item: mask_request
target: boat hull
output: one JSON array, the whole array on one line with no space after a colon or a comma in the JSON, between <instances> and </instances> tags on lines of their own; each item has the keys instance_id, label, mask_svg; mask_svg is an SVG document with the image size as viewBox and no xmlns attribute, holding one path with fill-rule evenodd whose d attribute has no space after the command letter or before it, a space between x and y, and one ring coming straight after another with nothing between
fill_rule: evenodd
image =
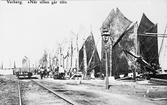
<instances>
[{"instance_id":1,"label":"boat hull","mask_svg":"<svg viewBox=\"0 0 167 105\"><path fill-rule=\"evenodd\" d=\"M167 79L167 74L159 74L155 75L151 74L149 76L152 78L165 79Z\"/></svg>"}]
</instances>

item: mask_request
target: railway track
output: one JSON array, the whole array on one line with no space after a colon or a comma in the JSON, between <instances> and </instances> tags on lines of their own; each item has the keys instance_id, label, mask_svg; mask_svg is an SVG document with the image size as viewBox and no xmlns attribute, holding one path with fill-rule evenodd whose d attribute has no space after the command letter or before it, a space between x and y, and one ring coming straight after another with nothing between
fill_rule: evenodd
<instances>
[{"instance_id":1,"label":"railway track","mask_svg":"<svg viewBox=\"0 0 167 105\"><path fill-rule=\"evenodd\" d=\"M19 105L22 105L22 101L20 88L20 81L18 79L18 87L19 99Z\"/></svg>"},{"instance_id":2,"label":"railway track","mask_svg":"<svg viewBox=\"0 0 167 105\"><path fill-rule=\"evenodd\" d=\"M44 105L56 105L54 104L59 105L76 105L76 103L71 100L67 97L61 95L52 90L41 84L33 80L29 80L22 82L24 81L19 80L18 83L19 99L19 105L37 105L35 104Z\"/></svg>"}]
</instances>

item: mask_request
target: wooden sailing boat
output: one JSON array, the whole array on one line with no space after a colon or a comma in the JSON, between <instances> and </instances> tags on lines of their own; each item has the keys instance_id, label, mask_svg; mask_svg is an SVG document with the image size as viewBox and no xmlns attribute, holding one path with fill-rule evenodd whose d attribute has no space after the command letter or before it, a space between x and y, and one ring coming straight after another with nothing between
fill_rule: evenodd
<instances>
[{"instance_id":1,"label":"wooden sailing boat","mask_svg":"<svg viewBox=\"0 0 167 105\"><path fill-rule=\"evenodd\" d=\"M151 77L163 79L167 79L167 69L165 69L165 66L164 68L166 61L166 57L167 43L167 38L165 38L166 28L167 30L167 23L166 25L163 37L159 52L159 56L160 64L161 69L155 70L159 73L156 74L156 76L153 76ZM161 56L161 60L160 58Z\"/></svg>"},{"instance_id":2,"label":"wooden sailing boat","mask_svg":"<svg viewBox=\"0 0 167 105\"><path fill-rule=\"evenodd\" d=\"M149 79L151 77L156 78L167 78L167 74L161 74L157 71L161 70L161 68L159 62L158 45L158 39L157 28L157 24L152 23L146 16L147 15L143 14L139 27L137 31L138 39L138 54L142 60L146 62L146 63L148 63L143 65L143 64L139 62L141 70L141 72L143 72ZM146 33L150 33L148 34L146 36Z\"/></svg>"},{"instance_id":3,"label":"wooden sailing boat","mask_svg":"<svg viewBox=\"0 0 167 105\"><path fill-rule=\"evenodd\" d=\"M137 31L138 35L139 52L140 56L142 56L144 60L145 60L149 63L153 65L154 64L159 65L158 44L158 38L156 37L150 37L154 34L149 34L149 36L141 36L141 34L144 34L148 32L151 33L157 33L157 24L152 23L146 16L147 15L143 14L140 24Z\"/></svg>"},{"instance_id":4,"label":"wooden sailing boat","mask_svg":"<svg viewBox=\"0 0 167 105\"><path fill-rule=\"evenodd\" d=\"M124 16L119 10L117 7L116 13L112 10L109 15L104 22L101 28L102 31L104 28L110 30L110 41L108 41L109 49L107 50L107 54L109 58L109 61L107 61L109 65L110 75L111 73L115 76L117 76L120 74L125 74L131 72L131 65L136 65L137 61L140 66L139 72L149 72L153 73L148 75L158 77L156 76L160 75L156 70L160 68L159 65L158 45L157 30L157 24L155 24L148 19L144 13L143 15L138 28L137 23L136 23L130 27L130 25L132 22L125 17ZM102 43L102 69L105 70L105 59L104 52L105 50L103 40ZM145 33L150 33L146 35Z\"/></svg>"}]
</instances>

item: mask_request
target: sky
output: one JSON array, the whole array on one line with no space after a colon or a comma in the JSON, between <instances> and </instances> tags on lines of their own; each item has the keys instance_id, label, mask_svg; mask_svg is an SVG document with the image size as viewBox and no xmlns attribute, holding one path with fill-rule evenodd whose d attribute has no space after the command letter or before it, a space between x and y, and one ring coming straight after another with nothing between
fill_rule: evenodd
<instances>
[{"instance_id":1,"label":"sky","mask_svg":"<svg viewBox=\"0 0 167 105\"><path fill-rule=\"evenodd\" d=\"M96 42L99 53L101 49L100 40L97 44L97 40L101 37L100 32L100 28L102 24L105 20L112 9L116 9L118 7L121 12L130 20L139 23L144 12L148 18L154 23L158 23L158 33L164 33L165 27L167 23L167 0L78 0L80 1L74 0L67 0L67 4L62 4L58 3L54 5L48 4L39 4L41 3L33 4L29 4L24 0L22 5L16 4L9 4L5 1L0 1L0 62L4 61L3 62L5 67L12 65L15 60L17 66L21 66L21 61L25 55L30 59L32 65L41 58L44 51L46 49L51 52L54 50L54 46L58 43L62 43L63 39L69 37L71 31L77 35L81 26L84 27L88 34L92 31ZM161 43L161 38L158 42Z\"/></svg>"}]
</instances>

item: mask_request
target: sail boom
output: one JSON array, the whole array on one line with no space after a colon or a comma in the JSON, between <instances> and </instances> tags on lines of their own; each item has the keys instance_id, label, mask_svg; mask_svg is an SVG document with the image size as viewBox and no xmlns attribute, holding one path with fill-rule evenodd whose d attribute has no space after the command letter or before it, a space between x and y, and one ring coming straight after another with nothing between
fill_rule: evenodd
<instances>
[{"instance_id":1,"label":"sail boom","mask_svg":"<svg viewBox=\"0 0 167 105\"><path fill-rule=\"evenodd\" d=\"M155 33L144 33L150 35L150 34L153 35L151 34L160 35L167 35L167 34Z\"/></svg>"},{"instance_id":2,"label":"sail boom","mask_svg":"<svg viewBox=\"0 0 167 105\"><path fill-rule=\"evenodd\" d=\"M154 33L155 34L150 34L152 33L148 34L138 34L138 35L142 36L155 37L162 37L167 38L167 36L162 35L158 35ZM166 35L167 35L167 34L166 33Z\"/></svg>"}]
</instances>

